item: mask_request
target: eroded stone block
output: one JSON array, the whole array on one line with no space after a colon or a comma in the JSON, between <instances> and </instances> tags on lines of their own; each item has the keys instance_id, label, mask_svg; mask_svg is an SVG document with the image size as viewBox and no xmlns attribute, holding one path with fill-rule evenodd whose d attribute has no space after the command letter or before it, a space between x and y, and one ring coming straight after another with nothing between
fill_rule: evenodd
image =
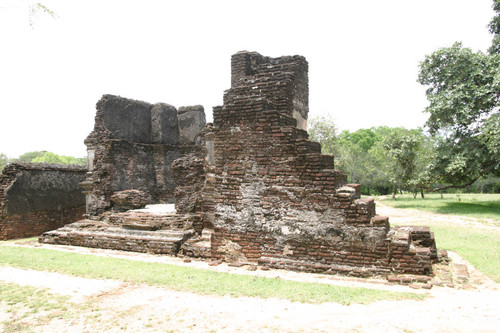
<instances>
[{"instance_id":1,"label":"eroded stone block","mask_svg":"<svg viewBox=\"0 0 500 333\"><path fill-rule=\"evenodd\" d=\"M186 106L178 108L179 135L180 136L179 140L181 144L190 144L195 143L196 137L199 135L206 123L206 119L204 109L200 104L195 106Z\"/></svg>"},{"instance_id":2,"label":"eroded stone block","mask_svg":"<svg viewBox=\"0 0 500 333\"><path fill-rule=\"evenodd\" d=\"M144 143L151 143L151 117L150 113L151 105L145 102L135 100L112 95L105 95L98 104L98 107L102 108L103 116L103 122L106 129L111 132L114 138L129 140L133 142Z\"/></svg>"},{"instance_id":3,"label":"eroded stone block","mask_svg":"<svg viewBox=\"0 0 500 333\"><path fill-rule=\"evenodd\" d=\"M161 144L165 144L174 145L178 144L179 140L179 129L178 124L177 111L175 107L171 105L164 103L156 103L151 108L151 139L152 143Z\"/></svg>"}]
</instances>

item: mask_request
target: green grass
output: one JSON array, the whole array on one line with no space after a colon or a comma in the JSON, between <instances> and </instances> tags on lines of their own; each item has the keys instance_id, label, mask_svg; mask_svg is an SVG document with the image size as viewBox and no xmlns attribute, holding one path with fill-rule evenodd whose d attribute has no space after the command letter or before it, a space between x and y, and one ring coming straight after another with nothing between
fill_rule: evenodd
<instances>
[{"instance_id":1,"label":"green grass","mask_svg":"<svg viewBox=\"0 0 500 333\"><path fill-rule=\"evenodd\" d=\"M433 224L430 229L435 233L436 242L438 248L454 251L467 260L480 271L488 276L496 282L500 284L500 230L480 229L454 226L452 225L439 225Z\"/></svg>"},{"instance_id":2,"label":"green grass","mask_svg":"<svg viewBox=\"0 0 500 333\"><path fill-rule=\"evenodd\" d=\"M500 194L443 194L443 200L439 193L431 193L426 195L425 199L421 199L418 195L415 200L411 194L405 194L394 199L387 198L383 200L383 203L396 208L415 209L445 214L460 215L481 219L492 219L498 222L497 225L500 225Z\"/></svg>"},{"instance_id":3,"label":"green grass","mask_svg":"<svg viewBox=\"0 0 500 333\"><path fill-rule=\"evenodd\" d=\"M459 226L451 223L444 223L429 221L424 223L414 222L408 222L404 225L423 225L430 226L435 235L438 248L454 251L467 260L477 268L498 283L500 283L500 229ZM472 217L480 220L489 219L486 224L500 226L500 194L444 194L444 198L440 199L440 194L427 194L426 199L417 198L413 199L413 195L406 195L400 196L396 199L385 199L382 203L398 208L407 208L446 214Z\"/></svg>"},{"instance_id":4,"label":"green grass","mask_svg":"<svg viewBox=\"0 0 500 333\"><path fill-rule=\"evenodd\" d=\"M5 265L22 268L51 271L92 278L106 278L161 286L176 290L188 291L203 294L208 294L237 296L252 296L265 298L274 297L295 301L312 303L335 302L343 304L362 303L368 303L381 300L422 299L426 296L412 293L404 293L384 291L364 288L356 288L342 287L316 283L305 283L269 278L231 274L164 264L152 263L71 253L54 250L6 246L0 246L0 265Z\"/></svg>"}]
</instances>

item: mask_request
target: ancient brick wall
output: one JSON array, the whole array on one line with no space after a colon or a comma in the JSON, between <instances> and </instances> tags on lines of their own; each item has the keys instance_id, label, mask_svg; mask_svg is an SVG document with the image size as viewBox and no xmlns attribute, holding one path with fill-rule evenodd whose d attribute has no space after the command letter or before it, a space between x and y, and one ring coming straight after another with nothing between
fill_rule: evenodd
<instances>
[{"instance_id":1,"label":"ancient brick wall","mask_svg":"<svg viewBox=\"0 0 500 333\"><path fill-rule=\"evenodd\" d=\"M411 232L397 241L393 240L393 233L389 233L388 222L375 219L375 207L373 199L360 199L360 185L346 185L346 176L334 168L332 156L322 155L319 144L308 140L307 132L297 124L307 118L307 63L303 57L297 56L271 59L252 52L240 52L232 57L232 87L225 94L223 107L214 108L215 168L214 205L215 218L212 245L212 257L229 261L253 261L273 267L332 273L341 272L358 275L385 274L391 271L424 274L430 273L430 253L411 250Z\"/></svg>"},{"instance_id":2,"label":"ancient brick wall","mask_svg":"<svg viewBox=\"0 0 500 333\"><path fill-rule=\"evenodd\" d=\"M251 52L241 51L232 56L231 63L231 93L225 96L229 99L224 101L224 104L231 103L231 98L237 96L241 93L250 98L258 99L266 95L266 100L274 105L276 110L287 116L295 118L297 122L296 126L301 129L306 130L309 107L308 68L308 64L304 57L300 56L287 56L276 58L265 57L255 52Z\"/></svg>"},{"instance_id":3,"label":"ancient brick wall","mask_svg":"<svg viewBox=\"0 0 500 333\"><path fill-rule=\"evenodd\" d=\"M121 140L111 139L100 144L95 151L94 160L94 169L87 179L92 185L92 198L87 208L91 214L99 214L111 208L112 206L110 198L113 193L128 189L134 189L146 192L151 196L151 203L173 203L175 185L171 169L171 162L200 148L194 145L186 145L180 146L157 144L144 144Z\"/></svg>"},{"instance_id":4,"label":"ancient brick wall","mask_svg":"<svg viewBox=\"0 0 500 333\"><path fill-rule=\"evenodd\" d=\"M162 103L152 104L111 95L104 95L98 102L94 128L85 141L89 154L89 173L84 183L87 199L87 214L96 216L112 208L111 195L115 192L130 189L134 189L146 192L151 196L151 203L172 203L174 199L174 191L175 185L171 169L172 161L200 149L195 144L197 134L201 131L205 123L203 106L181 107L182 112L178 113L176 108L168 104ZM185 124L186 120L192 120Z\"/></svg>"},{"instance_id":5,"label":"ancient brick wall","mask_svg":"<svg viewBox=\"0 0 500 333\"><path fill-rule=\"evenodd\" d=\"M34 236L39 235L46 231L55 229L82 217L85 211L85 199L81 189L79 183L85 179L86 167L78 166L69 166L42 164L21 164L15 163L7 166L3 171L0 177L0 239L2 240Z\"/></svg>"}]
</instances>

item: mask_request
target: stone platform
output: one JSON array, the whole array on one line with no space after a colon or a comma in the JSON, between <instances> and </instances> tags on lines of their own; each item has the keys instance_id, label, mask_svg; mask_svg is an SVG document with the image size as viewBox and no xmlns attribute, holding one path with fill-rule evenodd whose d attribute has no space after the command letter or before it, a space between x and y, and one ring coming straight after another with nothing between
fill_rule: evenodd
<instances>
[{"instance_id":1,"label":"stone platform","mask_svg":"<svg viewBox=\"0 0 500 333\"><path fill-rule=\"evenodd\" d=\"M134 210L125 212L102 215L100 220L84 219L55 230L47 232L40 236L39 241L43 243L120 250L158 254L177 255L185 254L202 258L210 256L210 230L202 231L201 214L178 214L174 212L167 213L144 210Z\"/></svg>"}]
</instances>

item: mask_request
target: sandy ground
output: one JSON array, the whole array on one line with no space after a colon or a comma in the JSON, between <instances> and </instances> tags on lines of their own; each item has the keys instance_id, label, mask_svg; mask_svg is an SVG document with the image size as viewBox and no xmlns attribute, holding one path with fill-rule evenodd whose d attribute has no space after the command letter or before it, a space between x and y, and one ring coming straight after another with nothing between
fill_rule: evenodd
<instances>
[{"instance_id":1,"label":"sandy ground","mask_svg":"<svg viewBox=\"0 0 500 333\"><path fill-rule=\"evenodd\" d=\"M469 266L473 282L472 289L459 289L435 287L430 290L413 290L406 286L389 285L382 280L367 280L274 270L266 271L250 271L243 267L238 268L221 265L213 267L202 261L185 262L178 258L104 250L34 244L19 244L19 246L37 246L68 251L154 262L160 262L241 274L251 274L275 278L392 290L426 293L430 296L425 301L384 301L367 304L342 305L335 303L312 304L296 303L281 299L240 298L200 295L135 284L124 283L120 281L87 279L55 273L16 269L11 267L0 267L0 281L47 288L54 293L71 296L72 303L88 305L78 309L78 315L59 316L35 327L36 332L94 332L98 331L121 332L163 332L167 331L184 332L337 332L500 332L500 289L498 285ZM406 210L399 210L378 204L378 214L391 216L391 221L410 218ZM4 322L12 319L13 314L7 312L8 306L0 303L0 321ZM458 223L472 225L476 222L467 218L460 218ZM421 218L430 219L439 214L419 213ZM452 253L453 261L463 260Z\"/></svg>"}]
</instances>

